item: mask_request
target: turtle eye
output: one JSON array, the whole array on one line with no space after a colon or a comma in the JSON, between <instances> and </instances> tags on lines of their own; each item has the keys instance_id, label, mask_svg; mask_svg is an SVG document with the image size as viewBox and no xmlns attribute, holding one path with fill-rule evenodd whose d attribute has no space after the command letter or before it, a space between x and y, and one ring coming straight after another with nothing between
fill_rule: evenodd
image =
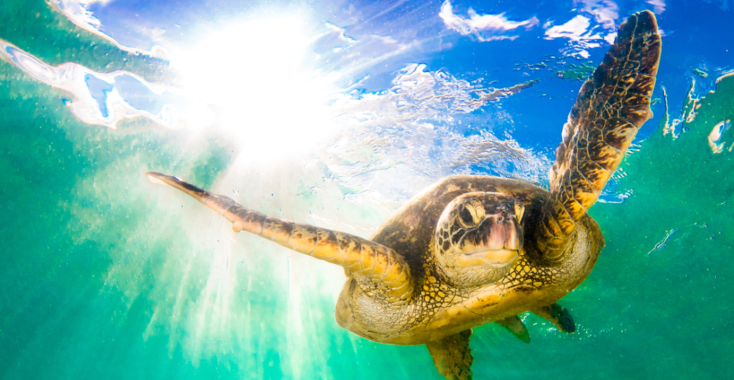
<instances>
[{"instance_id":1,"label":"turtle eye","mask_svg":"<svg viewBox=\"0 0 734 380\"><path fill-rule=\"evenodd\" d=\"M474 223L473 210L471 205L461 205L458 213L460 222L464 227L468 227L473 225Z\"/></svg>"},{"instance_id":2,"label":"turtle eye","mask_svg":"<svg viewBox=\"0 0 734 380\"><path fill-rule=\"evenodd\" d=\"M522 222L523 216L524 216L525 208L521 203L517 202L515 202L514 206L516 218L518 223Z\"/></svg>"}]
</instances>

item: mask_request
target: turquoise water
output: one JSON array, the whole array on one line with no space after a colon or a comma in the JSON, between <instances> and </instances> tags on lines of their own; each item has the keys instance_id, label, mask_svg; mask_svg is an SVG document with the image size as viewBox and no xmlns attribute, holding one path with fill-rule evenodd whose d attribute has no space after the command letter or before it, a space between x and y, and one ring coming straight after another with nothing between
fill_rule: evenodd
<instances>
[{"instance_id":1,"label":"turquoise water","mask_svg":"<svg viewBox=\"0 0 734 380\"><path fill-rule=\"evenodd\" d=\"M78 25L43 1L4 1L0 6L0 39L15 46L23 60L13 61L6 53L0 61L0 239L0 379L161 378L355 378L366 379L439 378L425 347L397 347L370 342L339 328L333 320L334 305L344 279L342 269L295 254L262 239L234 233L223 219L173 190L149 182L142 173L149 169L174 174L266 213L368 237L383 220L421 188L446 175L458 173L493 174L544 184L553 151L526 136L547 128L559 140L563 118L526 128L511 101L537 103L545 91L569 108L574 98L552 95L554 89L578 88L581 82L517 77L492 84L418 65L410 57L387 75L374 68L374 83L334 81L341 91L322 91L326 112L307 115L329 123L324 129L280 113L303 112L289 94L260 93L274 109L264 108L266 119L284 123L303 122L307 133L265 125L252 117L258 110L228 115L226 105L201 107L200 99L176 88L184 75L162 55L131 52ZM533 343L525 344L495 325L478 327L471 341L475 378L562 378L567 379L732 378L733 327L729 317L734 305L734 263L730 259L734 237L734 168L730 122L734 115L734 77L710 66L711 78L700 78L686 98L694 74L674 76L673 60L682 59L672 41L661 66L653 118L617 173L605 203L597 203L590 213L600 224L607 244L592 274L577 290L559 302L573 313L578 332L567 336L534 315L523 316ZM84 69L90 98L69 82L33 71L28 56L52 68L69 61ZM491 103L470 94L525 84ZM138 84L125 90L123 77L103 76L121 69ZM224 108L212 121L194 110ZM665 12L659 17L662 30L675 30L677 25L665 24ZM89 79L90 75L115 84L108 88ZM227 120L243 118L245 126L231 127ZM107 106L93 112L89 98ZM342 72L336 63L319 72ZM311 78L307 88L316 88L324 82ZM179 120L210 120L201 126ZM167 114L164 102L180 108ZM524 44L522 38L497 43ZM169 87L157 94L155 84Z\"/></svg>"}]
</instances>

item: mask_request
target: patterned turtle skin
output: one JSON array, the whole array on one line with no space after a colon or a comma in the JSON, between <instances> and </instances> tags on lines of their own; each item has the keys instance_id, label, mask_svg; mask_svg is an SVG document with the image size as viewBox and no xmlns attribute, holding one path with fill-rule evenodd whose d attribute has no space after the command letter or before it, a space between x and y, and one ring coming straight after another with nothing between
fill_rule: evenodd
<instances>
[{"instance_id":1,"label":"patterned turtle skin","mask_svg":"<svg viewBox=\"0 0 734 380\"><path fill-rule=\"evenodd\" d=\"M425 344L483 324L501 320L554 303L580 284L591 271L605 242L598 226L587 214L578 221L574 239L569 247L569 259L557 265L547 265L534 258L541 257L534 239L527 239L514 265L505 266L509 271L494 282L460 286L436 264L436 245L440 243L440 233L436 233L438 221L449 203L461 195L478 192L503 194L524 204L525 210L519 226L526 236L533 236L543 215L543 207L548 203L550 193L540 188L520 181L484 176L454 176L442 180L413 199L384 223L370 240L392 248L404 257L414 281L415 289L411 302L397 307L383 297L377 296L370 286L361 286L358 278L352 278L345 284L336 307L336 318L340 326L361 336L378 342L404 345Z\"/></svg>"},{"instance_id":2,"label":"patterned turtle skin","mask_svg":"<svg viewBox=\"0 0 734 380\"><path fill-rule=\"evenodd\" d=\"M223 196L209 193L174 177L158 173L145 172L150 176L189 194L230 220L235 231L247 231L269 239L293 250L342 266L348 278L336 306L336 321L342 327L358 335L377 342L402 345L426 344L439 372L448 379L472 379L472 356L468 345L472 327L496 322L527 343L530 335L517 315L529 311L549 320L563 332L574 332L574 322L568 311L556 303L583 282L593 268L604 245L604 238L598 225L587 213L618 166L638 130L652 115L650 103L661 50L661 42L654 15L647 10L633 15L621 25L617 38L599 67L583 85L566 123L550 176L550 191L521 181L485 176L455 176L444 179L416 196L384 223L370 239L268 216L246 208Z\"/></svg>"}]
</instances>

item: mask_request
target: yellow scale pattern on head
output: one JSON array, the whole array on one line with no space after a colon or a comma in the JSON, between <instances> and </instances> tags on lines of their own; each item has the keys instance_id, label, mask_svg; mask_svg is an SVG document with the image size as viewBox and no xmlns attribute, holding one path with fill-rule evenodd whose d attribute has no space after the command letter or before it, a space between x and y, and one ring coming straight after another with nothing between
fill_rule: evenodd
<instances>
[{"instance_id":1,"label":"yellow scale pattern on head","mask_svg":"<svg viewBox=\"0 0 734 380\"><path fill-rule=\"evenodd\" d=\"M437 242L438 244L436 245L441 252L445 251L450 248L451 244L451 232L450 228L443 228L440 234L437 234L436 239L437 237Z\"/></svg>"},{"instance_id":2,"label":"yellow scale pattern on head","mask_svg":"<svg viewBox=\"0 0 734 380\"><path fill-rule=\"evenodd\" d=\"M561 268L543 267L537 267L532 265L528 260L523 250L518 260L513 269L500 281L507 287L526 286L530 286L538 289L544 286L558 283L564 280L570 274Z\"/></svg>"},{"instance_id":3,"label":"yellow scale pattern on head","mask_svg":"<svg viewBox=\"0 0 734 380\"><path fill-rule=\"evenodd\" d=\"M540 268L533 266L526 257L524 252L521 252L520 256L512 271L500 280L506 287L513 287L522 285L538 288L543 286L560 282L568 274L559 268L544 267ZM439 293L427 283L421 290L420 297L420 301L426 302L430 309L432 305L443 304L445 297L441 297L441 302L437 303L434 299ZM450 246L450 228L445 228L436 236L438 244L435 246L440 250L447 250ZM430 271L428 263L424 264L427 273Z\"/></svg>"}]
</instances>

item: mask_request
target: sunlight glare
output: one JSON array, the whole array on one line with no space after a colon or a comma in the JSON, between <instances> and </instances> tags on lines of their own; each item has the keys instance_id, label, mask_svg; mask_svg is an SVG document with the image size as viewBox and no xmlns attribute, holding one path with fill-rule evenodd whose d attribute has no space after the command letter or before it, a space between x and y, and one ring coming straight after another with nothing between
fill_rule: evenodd
<instances>
[{"instance_id":1,"label":"sunlight glare","mask_svg":"<svg viewBox=\"0 0 734 380\"><path fill-rule=\"evenodd\" d=\"M329 124L327 97L333 91L326 77L321 75L316 65L318 56L312 52L312 45L314 33L310 31L303 17L291 16L261 18L223 27L218 31L205 36L192 45L191 49L176 56L173 64L183 73L186 88L219 112L218 126L232 133L242 147L244 156L258 157L288 154L293 151L304 151L328 132Z\"/></svg>"}]
</instances>

